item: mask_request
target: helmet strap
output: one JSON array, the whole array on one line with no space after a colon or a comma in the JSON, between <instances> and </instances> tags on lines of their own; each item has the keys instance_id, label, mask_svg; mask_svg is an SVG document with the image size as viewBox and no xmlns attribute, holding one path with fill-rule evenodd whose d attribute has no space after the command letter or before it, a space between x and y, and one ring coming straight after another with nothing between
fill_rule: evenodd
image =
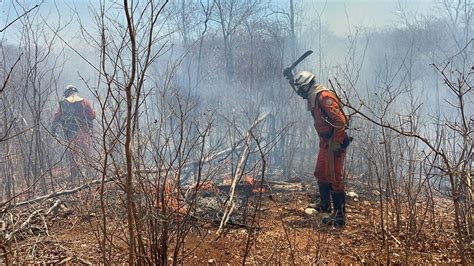
<instances>
[{"instance_id":1,"label":"helmet strap","mask_svg":"<svg viewBox=\"0 0 474 266\"><path fill-rule=\"evenodd\" d=\"M307 99L308 95L307 91L305 90L301 87L299 87L297 91L297 94L304 99Z\"/></svg>"},{"instance_id":2,"label":"helmet strap","mask_svg":"<svg viewBox=\"0 0 474 266\"><path fill-rule=\"evenodd\" d=\"M312 87L313 87L315 83L314 78L308 85L304 86L298 87L297 94L304 99L308 99L308 93Z\"/></svg>"}]
</instances>

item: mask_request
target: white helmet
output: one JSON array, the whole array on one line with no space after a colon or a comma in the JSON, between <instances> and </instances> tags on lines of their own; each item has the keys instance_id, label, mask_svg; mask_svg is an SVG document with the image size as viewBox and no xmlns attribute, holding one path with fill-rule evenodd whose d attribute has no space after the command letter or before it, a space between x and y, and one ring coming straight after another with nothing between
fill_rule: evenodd
<instances>
[{"instance_id":1,"label":"white helmet","mask_svg":"<svg viewBox=\"0 0 474 266\"><path fill-rule=\"evenodd\" d=\"M303 71L297 74L294 84L295 85L299 87L305 86L311 83L315 77L316 76L312 73L308 71Z\"/></svg>"},{"instance_id":2,"label":"white helmet","mask_svg":"<svg viewBox=\"0 0 474 266\"><path fill-rule=\"evenodd\" d=\"M74 93L77 93L78 91L77 87L71 84L72 85L67 85L64 91L64 97L67 97Z\"/></svg>"}]
</instances>

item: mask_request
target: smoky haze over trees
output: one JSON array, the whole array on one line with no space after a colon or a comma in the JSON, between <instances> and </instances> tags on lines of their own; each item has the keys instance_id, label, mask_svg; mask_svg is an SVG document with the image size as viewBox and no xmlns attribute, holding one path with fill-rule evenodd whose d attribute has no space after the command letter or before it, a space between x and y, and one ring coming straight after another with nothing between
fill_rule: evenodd
<instances>
[{"instance_id":1,"label":"smoky haze over trees","mask_svg":"<svg viewBox=\"0 0 474 266\"><path fill-rule=\"evenodd\" d=\"M359 178L367 191L376 191L380 240L389 255L391 231L405 231L403 262L411 262L412 250L427 224L435 224L437 217L435 197L449 198L454 210L449 216L454 220L456 253L463 263L472 263L473 219L472 196L474 107L473 103L474 53L474 2L467 0L429 0L429 9L420 14L399 2L393 12L393 23L385 21L383 28L353 24L349 10L339 17L332 16L334 7L329 1L197 0L153 1L60 1L54 4L43 1L3 1L0 5L4 15L0 43L0 193L2 222L15 208L89 188L97 194L83 207L97 216L97 223L91 223L100 247L101 262L116 263L115 241L125 242L129 261L166 264L170 256L177 259L171 263L179 263L186 237L201 209L199 187L210 181L219 184L230 178L233 184L221 203L220 227L224 227L237 204L232 195L237 181L248 175L260 180L286 181L293 177L312 179L318 140L305 104L291 89L281 71L307 49L315 52L296 68L314 72L318 82L336 91L351 115L349 132L355 139L347 156L345 175ZM66 171L68 142L51 134L51 122L65 85L74 83L91 102L97 114L93 134L93 154L86 159L79 180L70 179ZM29 215L19 217L0 238L6 263L13 255L8 250L13 247L24 220L41 212L30 211ZM249 210L247 222L253 224L261 214L257 205ZM345 32L334 32L334 24L345 25ZM126 226L110 222L119 219L126 221ZM108 205L117 196L115 208Z\"/></svg>"}]
</instances>

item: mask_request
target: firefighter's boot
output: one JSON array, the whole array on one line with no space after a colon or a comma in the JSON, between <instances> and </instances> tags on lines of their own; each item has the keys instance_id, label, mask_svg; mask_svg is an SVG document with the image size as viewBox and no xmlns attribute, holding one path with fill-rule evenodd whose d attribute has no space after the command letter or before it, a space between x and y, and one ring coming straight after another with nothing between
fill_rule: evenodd
<instances>
[{"instance_id":1,"label":"firefighter's boot","mask_svg":"<svg viewBox=\"0 0 474 266\"><path fill-rule=\"evenodd\" d=\"M319 205L315 208L318 212L323 213L330 213L331 211L331 196L330 198L331 192L331 185L328 183L324 183L318 182L318 184L320 195L320 201Z\"/></svg>"},{"instance_id":2,"label":"firefighter's boot","mask_svg":"<svg viewBox=\"0 0 474 266\"><path fill-rule=\"evenodd\" d=\"M336 227L341 227L345 226L345 202L346 204L345 196L345 192L343 191L333 191L332 194L332 199L334 207L334 213L331 215L326 216L322 218L322 222L325 224L331 224L335 226Z\"/></svg>"}]
</instances>

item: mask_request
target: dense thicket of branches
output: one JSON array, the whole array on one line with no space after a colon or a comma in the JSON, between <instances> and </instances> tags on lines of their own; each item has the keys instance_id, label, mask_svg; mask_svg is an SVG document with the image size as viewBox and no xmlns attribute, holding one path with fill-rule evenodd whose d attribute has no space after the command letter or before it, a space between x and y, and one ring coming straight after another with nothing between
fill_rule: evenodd
<instances>
[{"instance_id":1,"label":"dense thicket of branches","mask_svg":"<svg viewBox=\"0 0 474 266\"><path fill-rule=\"evenodd\" d=\"M304 14L302 6L290 1L284 5L258 0L125 1L99 1L87 15L71 8L72 20L60 16L65 12L48 11L61 18L54 22L48 20L41 5L8 27L5 32L17 31L18 38L10 41L4 34L0 42L0 177L2 210L20 201L74 186L64 172L66 162L64 142L49 134L52 115L63 89L73 76L82 94L91 99L98 114L94 135L94 155L84 167L82 181L101 179L99 205L102 221L97 226L104 262L111 262L113 239L123 233L128 241L130 259L164 264L172 252L177 258L189 228L188 221L196 209L198 193L187 185L226 176L249 172L257 176L266 170L259 167L264 162L275 178L285 179L295 175L311 176L317 145L316 135L304 102L292 93L282 75L282 69L308 48L316 52L298 68L315 72L320 82L336 90L352 113L350 133L356 140L350 150L346 170L348 175L361 176L369 188L380 191L381 234L394 230L406 230L411 238L406 240L406 262L410 261L410 247L425 223L433 223L437 217L417 210L417 202L423 201L430 210L437 208L432 195L443 195L453 200L459 253L468 254L473 234L472 186L474 106L472 85L474 76L473 2L441 0L429 18L401 16L399 26L382 30L351 28L347 36L340 36L330 31L324 19L324 7ZM128 220L128 230L107 227L107 189L105 183L112 179L124 190L122 206ZM18 16L32 9L28 1L11 1ZM269 116L254 128L250 126L266 112ZM406 209L410 210L408 222L399 218ZM175 204L171 209L169 200L174 197L180 198ZM388 210L395 210L396 215L388 217ZM250 146L250 156L241 155ZM210 160L219 157L219 164Z\"/></svg>"}]
</instances>

